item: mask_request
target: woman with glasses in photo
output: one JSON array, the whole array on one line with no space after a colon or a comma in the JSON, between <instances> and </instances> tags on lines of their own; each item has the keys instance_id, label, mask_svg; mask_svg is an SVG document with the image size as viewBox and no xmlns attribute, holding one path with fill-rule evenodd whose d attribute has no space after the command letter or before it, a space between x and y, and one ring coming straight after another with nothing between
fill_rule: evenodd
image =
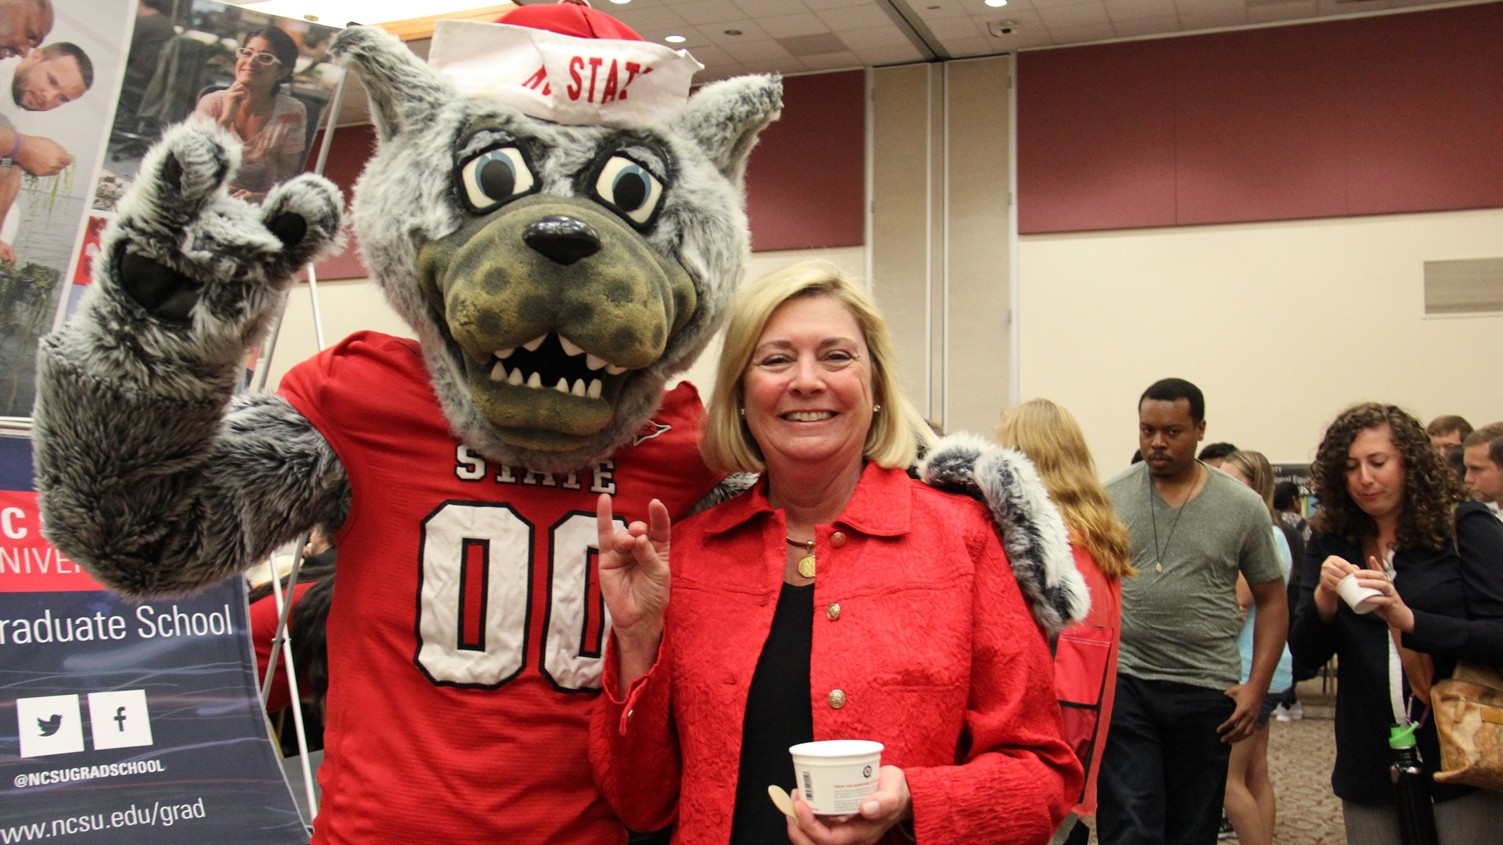
<instances>
[{"instance_id":1,"label":"woman with glasses in photo","mask_svg":"<svg viewBox=\"0 0 1503 845\"><path fill-rule=\"evenodd\" d=\"M299 50L292 38L279 28L267 27L250 32L236 53L234 80L226 89L205 94L198 101L195 113L236 136L242 144L241 166L229 185L232 195L253 202L260 202L274 185L300 173L305 156L306 110L302 103L280 91L283 84L291 79Z\"/></svg>"}]
</instances>

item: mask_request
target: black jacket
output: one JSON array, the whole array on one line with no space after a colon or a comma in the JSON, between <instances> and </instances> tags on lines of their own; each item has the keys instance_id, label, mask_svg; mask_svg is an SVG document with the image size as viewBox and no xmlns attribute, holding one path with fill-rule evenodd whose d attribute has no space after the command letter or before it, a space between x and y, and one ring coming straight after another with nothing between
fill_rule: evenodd
<instances>
[{"instance_id":1,"label":"black jacket","mask_svg":"<svg viewBox=\"0 0 1503 845\"><path fill-rule=\"evenodd\" d=\"M1288 642L1295 661L1315 666L1323 665L1333 654L1337 657L1336 760L1331 783L1338 798L1364 805L1377 806L1394 804L1389 772L1388 729L1393 720L1387 688L1388 628L1376 614L1358 615L1339 600L1337 614L1328 624L1320 619L1313 598L1323 560L1332 554L1362 566L1362 549L1344 538L1312 535L1301 566L1299 603ZM1395 555L1395 586L1415 615L1415 630L1403 637L1405 646L1432 656L1437 680L1450 675L1458 658L1503 666L1503 524L1479 503L1467 502L1456 511L1457 545L1438 551L1402 550ZM1417 737L1426 770L1433 772L1440 762L1434 720L1427 718ZM1439 802L1471 792L1471 788L1434 784L1434 796Z\"/></svg>"}]
</instances>

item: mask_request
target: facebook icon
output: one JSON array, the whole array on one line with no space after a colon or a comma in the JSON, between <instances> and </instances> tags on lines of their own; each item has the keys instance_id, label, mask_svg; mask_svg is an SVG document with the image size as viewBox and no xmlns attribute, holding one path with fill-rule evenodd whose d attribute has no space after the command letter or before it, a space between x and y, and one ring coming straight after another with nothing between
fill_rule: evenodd
<instances>
[{"instance_id":1,"label":"facebook icon","mask_svg":"<svg viewBox=\"0 0 1503 845\"><path fill-rule=\"evenodd\" d=\"M153 745L153 739L145 690L137 689L92 693L88 694L88 700L92 731L93 746L95 750L147 746Z\"/></svg>"}]
</instances>

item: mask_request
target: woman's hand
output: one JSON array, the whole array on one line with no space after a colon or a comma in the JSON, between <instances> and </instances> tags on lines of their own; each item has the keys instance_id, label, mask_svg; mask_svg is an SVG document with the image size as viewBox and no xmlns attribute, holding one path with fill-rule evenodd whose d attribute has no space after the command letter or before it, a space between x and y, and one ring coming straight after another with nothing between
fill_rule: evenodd
<instances>
[{"instance_id":1,"label":"woman's hand","mask_svg":"<svg viewBox=\"0 0 1503 845\"><path fill-rule=\"evenodd\" d=\"M603 598L612 618L612 634L620 651L620 692L648 670L655 660L663 629L663 620L669 598L670 578L669 564L670 518L666 507L655 498L648 505L649 526L637 520L621 531L615 523L610 495L602 494L597 501L597 520L600 582Z\"/></svg>"},{"instance_id":2,"label":"woman's hand","mask_svg":"<svg viewBox=\"0 0 1503 845\"><path fill-rule=\"evenodd\" d=\"M789 840L796 845L870 845L880 840L892 827L911 815L911 797L903 770L895 766L884 765L879 770L877 791L864 800L857 815L838 817L820 817L815 815L798 790L793 791L795 817L787 820Z\"/></svg>"},{"instance_id":3,"label":"woman's hand","mask_svg":"<svg viewBox=\"0 0 1503 845\"><path fill-rule=\"evenodd\" d=\"M1337 586L1348 574L1359 571L1358 567L1341 557L1330 555L1322 562L1319 581L1314 592L1314 600L1317 610L1322 621L1329 622L1336 616L1340 599Z\"/></svg>"},{"instance_id":4,"label":"woman's hand","mask_svg":"<svg viewBox=\"0 0 1503 845\"><path fill-rule=\"evenodd\" d=\"M220 127L226 129L232 129L234 120L240 110L247 101L249 94L247 86L242 82L237 80L224 90L223 109L218 121Z\"/></svg>"},{"instance_id":5,"label":"woman's hand","mask_svg":"<svg viewBox=\"0 0 1503 845\"><path fill-rule=\"evenodd\" d=\"M1366 569L1356 570L1358 583L1365 587L1376 589L1382 594L1370 600L1374 613L1395 629L1406 633L1412 631L1414 626L1414 614L1397 591L1389 575L1376 558L1369 556Z\"/></svg>"}]
</instances>

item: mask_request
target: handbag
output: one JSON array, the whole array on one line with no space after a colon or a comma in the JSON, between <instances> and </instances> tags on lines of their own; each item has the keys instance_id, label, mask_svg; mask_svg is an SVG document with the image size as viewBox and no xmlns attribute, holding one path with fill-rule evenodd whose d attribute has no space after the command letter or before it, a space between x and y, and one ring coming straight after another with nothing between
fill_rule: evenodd
<instances>
[{"instance_id":1,"label":"handbag","mask_svg":"<svg viewBox=\"0 0 1503 845\"><path fill-rule=\"evenodd\" d=\"M1431 691L1431 706L1439 740L1440 768L1433 776L1438 783L1470 785L1503 792L1503 674L1496 668L1460 660L1451 677L1435 683Z\"/></svg>"}]
</instances>

